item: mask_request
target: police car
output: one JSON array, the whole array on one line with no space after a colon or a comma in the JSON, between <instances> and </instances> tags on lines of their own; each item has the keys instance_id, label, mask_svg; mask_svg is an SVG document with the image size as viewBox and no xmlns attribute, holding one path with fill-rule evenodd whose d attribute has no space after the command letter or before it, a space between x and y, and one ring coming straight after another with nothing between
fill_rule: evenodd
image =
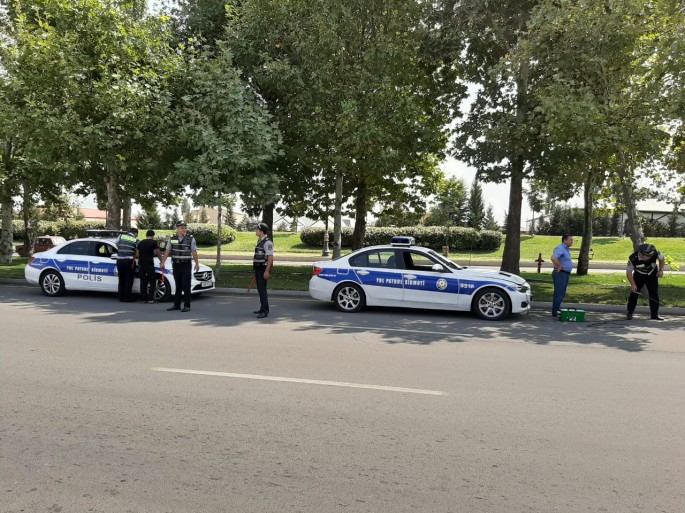
<instances>
[{"instance_id":1,"label":"police car","mask_svg":"<svg viewBox=\"0 0 685 513\"><path fill-rule=\"evenodd\" d=\"M528 283L520 277L506 272L462 267L430 249L414 245L414 239L410 237L393 237L389 245L367 247L335 260L315 263L309 285L309 291L312 298L324 301L333 301L339 310L346 312L357 312L366 306L388 306L461 311L472 311L480 318L488 320L500 320L512 313L527 312L531 307L531 289Z\"/></svg>"},{"instance_id":2,"label":"police car","mask_svg":"<svg viewBox=\"0 0 685 513\"><path fill-rule=\"evenodd\" d=\"M116 263L117 247L116 243L120 232L108 230L93 230L88 232L90 237L71 240L46 251L34 254L29 260L25 270L25 277L28 283L40 286L43 293L49 297L63 296L67 291L78 290L112 292L118 292L118 280ZM159 301L166 301L175 293L172 262L170 257L165 264L164 280L162 276L158 259L154 258L157 281L154 285L154 300ZM200 263L200 270L192 275L191 292L195 294L215 289L215 278L212 269ZM133 293L140 293L140 281L136 270L133 286Z\"/></svg>"}]
</instances>

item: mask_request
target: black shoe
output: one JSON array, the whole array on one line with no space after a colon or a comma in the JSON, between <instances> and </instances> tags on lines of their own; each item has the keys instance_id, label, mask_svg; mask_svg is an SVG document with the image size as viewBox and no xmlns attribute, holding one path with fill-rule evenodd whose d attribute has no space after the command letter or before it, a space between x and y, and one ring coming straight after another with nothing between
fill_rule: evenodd
<instances>
[{"instance_id":1,"label":"black shoe","mask_svg":"<svg viewBox=\"0 0 685 513\"><path fill-rule=\"evenodd\" d=\"M257 315L263 313L263 311L261 310L256 310L258 311L253 311L253 314Z\"/></svg>"},{"instance_id":2,"label":"black shoe","mask_svg":"<svg viewBox=\"0 0 685 513\"><path fill-rule=\"evenodd\" d=\"M169 308L167 308L167 311L181 310L179 306L173 306Z\"/></svg>"},{"instance_id":3,"label":"black shoe","mask_svg":"<svg viewBox=\"0 0 685 513\"><path fill-rule=\"evenodd\" d=\"M631 313L627 313L625 318L627 319L625 320L632 320L633 316L633 314Z\"/></svg>"},{"instance_id":4,"label":"black shoe","mask_svg":"<svg viewBox=\"0 0 685 513\"><path fill-rule=\"evenodd\" d=\"M664 318L658 315L654 316L652 316L651 319L654 320L661 320L659 321L665 320Z\"/></svg>"},{"instance_id":5,"label":"black shoe","mask_svg":"<svg viewBox=\"0 0 685 513\"><path fill-rule=\"evenodd\" d=\"M188 306L184 306L181 310L181 312L186 312L190 311L190 307Z\"/></svg>"},{"instance_id":6,"label":"black shoe","mask_svg":"<svg viewBox=\"0 0 685 513\"><path fill-rule=\"evenodd\" d=\"M258 319L259 317L259 319L268 317L268 314L264 312L260 312L257 316Z\"/></svg>"}]
</instances>

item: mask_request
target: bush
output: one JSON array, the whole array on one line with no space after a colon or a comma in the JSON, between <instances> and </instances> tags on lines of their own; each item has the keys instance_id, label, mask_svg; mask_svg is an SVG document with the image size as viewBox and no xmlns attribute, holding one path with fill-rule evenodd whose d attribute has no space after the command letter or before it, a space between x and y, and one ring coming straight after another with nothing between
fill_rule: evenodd
<instances>
[{"instance_id":1,"label":"bush","mask_svg":"<svg viewBox=\"0 0 685 513\"><path fill-rule=\"evenodd\" d=\"M216 245L218 241L218 226L215 224L202 224L192 223L188 225L188 233L193 235L197 244L205 246L212 245ZM236 230L228 226L224 225L222 229L221 245L233 242L237 236Z\"/></svg>"},{"instance_id":2,"label":"bush","mask_svg":"<svg viewBox=\"0 0 685 513\"><path fill-rule=\"evenodd\" d=\"M407 236L414 237L417 244L440 250L445 245L449 245L450 249L460 251L470 251L474 250L491 251L497 250L502 242L502 236L500 232L484 230L478 231L471 228L455 227L448 228L434 226L430 227L417 226L413 227L369 227L365 232L364 245L377 245L388 244L392 236ZM324 228L307 228L300 232L300 238L303 244L312 247L322 246ZM343 228L341 242L343 247L351 247L353 228ZM333 241L333 231L329 229L329 241Z\"/></svg>"},{"instance_id":3,"label":"bush","mask_svg":"<svg viewBox=\"0 0 685 513\"><path fill-rule=\"evenodd\" d=\"M34 230L34 236L50 235L55 236L61 236L67 239L77 238L86 236L86 230L91 229L102 229L105 227L103 222L80 221L55 222L42 220L37 222L37 226ZM24 239L26 235L25 231L24 222L19 220L13 221L14 239L19 240Z\"/></svg>"}]
</instances>

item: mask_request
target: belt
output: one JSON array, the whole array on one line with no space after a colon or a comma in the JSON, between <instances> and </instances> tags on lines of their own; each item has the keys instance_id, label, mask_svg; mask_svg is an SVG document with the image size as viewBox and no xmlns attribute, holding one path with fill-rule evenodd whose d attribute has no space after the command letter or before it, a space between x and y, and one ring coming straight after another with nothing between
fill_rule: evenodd
<instances>
[{"instance_id":1,"label":"belt","mask_svg":"<svg viewBox=\"0 0 685 513\"><path fill-rule=\"evenodd\" d=\"M555 272L559 272L569 274L571 274L571 271L562 270L560 271L555 270Z\"/></svg>"}]
</instances>

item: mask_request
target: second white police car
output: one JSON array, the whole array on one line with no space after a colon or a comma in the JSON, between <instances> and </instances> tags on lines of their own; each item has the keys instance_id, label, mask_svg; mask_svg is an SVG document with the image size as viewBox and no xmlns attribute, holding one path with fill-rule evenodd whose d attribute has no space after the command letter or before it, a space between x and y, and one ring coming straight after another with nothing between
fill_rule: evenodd
<instances>
[{"instance_id":1,"label":"second white police car","mask_svg":"<svg viewBox=\"0 0 685 513\"><path fill-rule=\"evenodd\" d=\"M506 272L462 267L430 249L414 245L414 239L410 237L393 237L389 245L367 247L335 260L315 263L308 289L312 298L325 301L333 301L339 310L346 312L356 312L367 306L386 306L469 311L486 320L500 320L512 313L521 313L530 310L532 301L530 285L522 278Z\"/></svg>"},{"instance_id":2,"label":"second white police car","mask_svg":"<svg viewBox=\"0 0 685 513\"><path fill-rule=\"evenodd\" d=\"M118 292L118 280L116 262L117 247L116 242L119 237L112 237L113 232L104 230L98 235L97 230L92 230L93 236L69 241L43 252L37 253L30 257L25 270L25 278L30 284L39 285L44 294L52 297L64 295L67 291L78 290L112 292ZM163 279L158 261L155 257L156 282L150 291L156 301L166 301L175 293L175 284L171 259L167 260ZM191 280L191 293L196 294L215 289L215 275L210 267L200 264L200 270L193 273ZM139 293L141 287L137 270L133 285L133 293ZM96 236L105 234L104 238Z\"/></svg>"}]
</instances>

